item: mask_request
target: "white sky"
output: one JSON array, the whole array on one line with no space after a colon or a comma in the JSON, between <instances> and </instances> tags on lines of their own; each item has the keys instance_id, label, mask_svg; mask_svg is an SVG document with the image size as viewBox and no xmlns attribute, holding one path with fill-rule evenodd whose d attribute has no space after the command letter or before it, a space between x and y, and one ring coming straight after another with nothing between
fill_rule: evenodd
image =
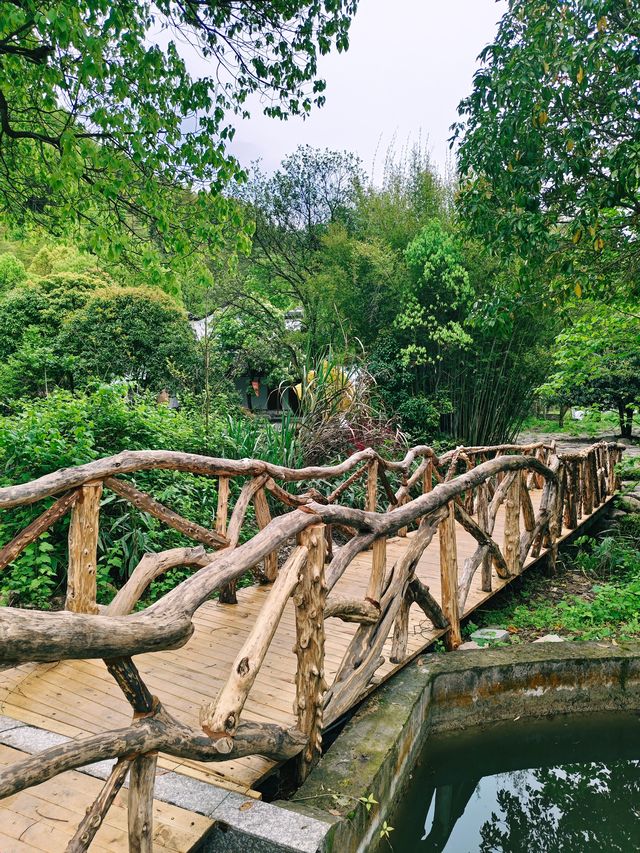
<instances>
[{"instance_id":1,"label":"white sky","mask_svg":"<svg viewBox=\"0 0 640 853\"><path fill-rule=\"evenodd\" d=\"M333 53L321 59L320 74L327 80L326 105L305 120L296 119L285 122L264 117L256 100L252 105L252 119L239 123L231 150L244 166L261 157L264 169L271 171L301 143L316 147L352 151L360 156L366 170L379 176L385 153L392 143L397 150L420 139L428 145L434 164L442 172L451 156L447 142L450 126L457 118L456 108L460 100L470 92L478 53L494 37L497 22L506 9L506 0L362 0L350 30L350 48L346 54Z\"/></svg>"}]
</instances>

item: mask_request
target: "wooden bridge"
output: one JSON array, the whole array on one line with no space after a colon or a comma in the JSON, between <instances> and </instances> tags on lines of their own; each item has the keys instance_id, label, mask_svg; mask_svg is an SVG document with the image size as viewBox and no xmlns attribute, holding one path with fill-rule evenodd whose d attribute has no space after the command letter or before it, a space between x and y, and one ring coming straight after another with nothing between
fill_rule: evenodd
<instances>
[{"instance_id":1,"label":"wooden bridge","mask_svg":"<svg viewBox=\"0 0 640 853\"><path fill-rule=\"evenodd\" d=\"M289 469L255 460L230 460L162 451L128 452L0 490L0 511L45 500L45 511L0 552L1 569L67 512L71 513L66 611L43 612L5 607L0 612L0 764L0 850L107 850L190 850L211 827L211 820L154 798L155 779L171 771L258 797L257 787L284 761L301 781L322 753L322 732L397 669L441 636L450 649L461 643L460 620L538 559L555 563L559 543L609 500L619 486L615 466L623 453L620 444L599 443L579 453L560 455L549 445L458 448L439 457L430 447L415 447L400 461L390 461L367 449L334 466ZM106 488L200 544L145 556L107 608L96 605L96 573L100 502ZM151 469L167 469L218 478L218 509L211 530L191 522L139 491L130 475ZM153 605L135 610L149 582L175 566L194 566L194 573ZM3 733L20 723L34 727L46 740L42 750L12 747ZM105 759L116 760L104 783L77 770ZM251 571L255 584L236 591L236 582ZM128 794L120 790L129 776Z\"/></svg>"}]
</instances>

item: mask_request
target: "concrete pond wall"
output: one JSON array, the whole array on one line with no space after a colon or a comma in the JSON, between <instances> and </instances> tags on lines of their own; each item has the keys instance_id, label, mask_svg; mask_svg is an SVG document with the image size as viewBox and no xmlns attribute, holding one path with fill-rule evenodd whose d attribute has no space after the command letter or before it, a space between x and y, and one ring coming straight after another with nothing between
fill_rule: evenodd
<instances>
[{"instance_id":1,"label":"concrete pond wall","mask_svg":"<svg viewBox=\"0 0 640 853\"><path fill-rule=\"evenodd\" d=\"M218 822L200 850L252 853L361 853L373 847L383 821L392 813L415 762L431 735L503 720L528 719L556 714L613 711L640 711L640 642L615 646L603 643L541 643L533 645L442 654L424 654L394 676L365 701L291 800L266 803L244 801L241 796L222 821ZM360 800L372 796L378 802L369 809Z\"/></svg>"}]
</instances>

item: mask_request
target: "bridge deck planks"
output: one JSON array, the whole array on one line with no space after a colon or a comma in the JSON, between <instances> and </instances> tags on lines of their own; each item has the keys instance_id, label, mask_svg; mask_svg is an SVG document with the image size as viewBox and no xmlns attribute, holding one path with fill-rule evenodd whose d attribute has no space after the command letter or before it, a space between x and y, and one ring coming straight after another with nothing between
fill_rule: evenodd
<instances>
[{"instance_id":1,"label":"bridge deck planks","mask_svg":"<svg viewBox=\"0 0 640 853\"><path fill-rule=\"evenodd\" d=\"M227 677L233 661L269 593L268 585L238 590L238 605L225 605L212 601L203 606L194 616L195 632L187 645L181 649L140 656L135 660L150 689L175 716L197 727L200 703L215 696ZM0 714L74 738L130 723L130 709L101 661L87 660L38 665L30 664L0 672ZM292 603L287 607L244 710L243 718L293 725L294 678L296 659L293 652L295 621ZM258 756L210 764L161 756L158 769L175 771L257 797L254 786L271 771L273 763ZM330 682L357 627L332 618L327 623L325 671ZM358 555L336 586L336 593L351 597L364 597L371 563L371 551ZM414 656L444 632L436 630L416 606L411 609L408 653ZM436 598L440 596L439 550L436 536L418 563L417 574ZM478 569L465 608L466 616L506 584L493 573L493 592L483 593ZM476 549L475 540L456 524L459 564ZM407 546L407 538L395 537L387 543L387 566L391 566ZM385 679L399 667L389 663L390 638L383 653L386 661L376 672L375 684ZM504 512L500 507L493 538L501 544L503 536ZM536 511L541 493L535 490L531 497ZM10 800L0 801L0 809L8 809ZM0 849L6 849L0 837Z\"/></svg>"}]
</instances>

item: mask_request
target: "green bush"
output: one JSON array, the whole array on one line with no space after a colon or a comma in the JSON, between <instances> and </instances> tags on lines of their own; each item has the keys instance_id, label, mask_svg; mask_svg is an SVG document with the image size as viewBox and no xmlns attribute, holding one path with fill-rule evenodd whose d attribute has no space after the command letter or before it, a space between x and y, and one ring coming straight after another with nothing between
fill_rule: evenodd
<instances>
[{"instance_id":1,"label":"green bush","mask_svg":"<svg viewBox=\"0 0 640 853\"><path fill-rule=\"evenodd\" d=\"M206 452L202 422L194 411L174 411L144 396L133 396L127 385L119 384L99 387L88 393L80 394L58 391L41 400L21 401L16 412L0 419L0 485L26 482L60 468L74 466L127 449L171 449L192 452ZM99 598L108 601L116 588L122 584L144 553L194 543L105 490L101 508L99 542ZM55 596L63 592L66 571L68 515L21 554L0 578L0 600L43 608L51 607ZM136 473L134 482L181 514L209 527L217 504L217 483L212 479L165 471ZM0 543L8 542L54 501L50 499L33 505L0 512ZM225 450L221 421L209 422L209 433L211 444Z\"/></svg>"}]
</instances>

